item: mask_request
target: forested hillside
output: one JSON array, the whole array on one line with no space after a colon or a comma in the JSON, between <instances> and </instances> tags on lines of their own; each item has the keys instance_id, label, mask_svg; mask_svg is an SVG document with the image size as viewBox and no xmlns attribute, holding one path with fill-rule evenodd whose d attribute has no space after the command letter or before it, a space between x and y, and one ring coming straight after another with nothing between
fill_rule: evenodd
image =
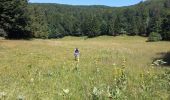
<instances>
[{"instance_id":1,"label":"forested hillside","mask_svg":"<svg viewBox=\"0 0 170 100\"><path fill-rule=\"evenodd\" d=\"M76 6L56 4L38 4L28 3L28 11L24 12L27 13L29 18L29 23L27 23L27 25L32 33L33 36L37 38L57 38L69 35L76 36L84 36L93 37L101 35L107 35L116 36L121 34L136 35L148 36L151 32L155 32L161 34L162 38L165 40L170 40L170 0L147 0L143 2L142 1L138 4L130 6L125 7L121 7L95 6Z\"/></svg>"},{"instance_id":2,"label":"forested hillside","mask_svg":"<svg viewBox=\"0 0 170 100\"><path fill-rule=\"evenodd\" d=\"M147 0L149 1L141 2L137 5L126 7L122 7L114 8L116 7L98 6L72 6L68 5L50 4L31 4L29 5L29 9L31 17L32 24L31 25L32 33L33 31L35 37L41 37L48 38L46 37L52 38L59 37L67 35L82 36L87 35L85 36L93 37L101 35L118 35L122 34L135 35L141 35L148 36L148 34L152 32L156 32L160 33L163 37L163 39L170 39L169 30L170 32L170 20L169 16L170 16L169 12L170 4L170 0Z\"/></svg>"}]
</instances>

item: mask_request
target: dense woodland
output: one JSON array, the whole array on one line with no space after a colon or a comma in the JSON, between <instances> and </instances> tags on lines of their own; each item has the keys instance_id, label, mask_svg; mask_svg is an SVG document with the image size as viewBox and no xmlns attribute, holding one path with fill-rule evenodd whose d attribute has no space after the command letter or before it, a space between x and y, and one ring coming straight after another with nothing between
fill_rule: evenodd
<instances>
[{"instance_id":1,"label":"dense woodland","mask_svg":"<svg viewBox=\"0 0 170 100\"><path fill-rule=\"evenodd\" d=\"M94 37L102 35L108 35L115 36L123 34L131 35L131 36L135 35L148 36L151 32L155 32L161 35L163 40L170 40L170 0L150 0L142 1L138 4L130 6L124 7L116 7L100 6L96 5L92 6L74 6L70 5L52 4L34 4L30 3L26 0L0 0L0 35L9 38L21 38L25 37L46 38L59 38L70 35L73 36L83 36Z\"/></svg>"}]
</instances>

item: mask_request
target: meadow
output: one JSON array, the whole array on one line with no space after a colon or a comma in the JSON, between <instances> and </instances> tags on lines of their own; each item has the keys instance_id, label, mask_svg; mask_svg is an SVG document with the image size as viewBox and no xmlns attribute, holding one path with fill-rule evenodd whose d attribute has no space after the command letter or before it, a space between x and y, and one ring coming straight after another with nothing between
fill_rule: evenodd
<instances>
[{"instance_id":1,"label":"meadow","mask_svg":"<svg viewBox=\"0 0 170 100\"><path fill-rule=\"evenodd\" d=\"M146 42L147 38L135 36L134 37L124 36L113 37L105 36L93 38L79 37L67 37L60 39L55 39L45 40L41 39L25 40L8 40L0 39L0 100L170 100L170 64L160 65L156 65L152 63L156 59L164 59L165 56L162 54L167 54L170 50L170 42L160 41L162 42ZM74 60L73 52L76 47L80 49L80 62Z\"/></svg>"}]
</instances>

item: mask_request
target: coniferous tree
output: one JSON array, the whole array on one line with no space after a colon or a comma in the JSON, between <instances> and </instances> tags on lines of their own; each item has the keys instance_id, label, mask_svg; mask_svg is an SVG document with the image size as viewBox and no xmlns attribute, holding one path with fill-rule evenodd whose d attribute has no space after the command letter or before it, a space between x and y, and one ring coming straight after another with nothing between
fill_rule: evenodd
<instances>
[{"instance_id":1,"label":"coniferous tree","mask_svg":"<svg viewBox=\"0 0 170 100\"><path fill-rule=\"evenodd\" d=\"M164 18L161 28L162 26L162 32L161 33L163 34L161 34L164 40L170 40L170 15L166 15L168 16L165 18Z\"/></svg>"},{"instance_id":2,"label":"coniferous tree","mask_svg":"<svg viewBox=\"0 0 170 100\"><path fill-rule=\"evenodd\" d=\"M122 24L120 16L117 16L115 20L114 27L114 33L116 34L120 34L123 27L122 28Z\"/></svg>"},{"instance_id":3,"label":"coniferous tree","mask_svg":"<svg viewBox=\"0 0 170 100\"><path fill-rule=\"evenodd\" d=\"M77 36L84 36L94 37L100 35L118 35L122 34L135 35L150 36L148 35L152 32L161 33L163 38L167 38L167 36L168 35L164 36L163 35L167 34L168 30L167 28L162 28L165 27L170 22L166 21L168 19L167 15L169 15L170 11L169 0L147 0L145 1L140 3L132 6L126 7L118 7L96 6L71 6L67 5L51 4L29 4L29 14L31 17L31 25L32 33L33 31L35 37L40 37L40 38L44 37L53 36L55 37L59 35L57 34L64 36L68 35Z\"/></svg>"},{"instance_id":4,"label":"coniferous tree","mask_svg":"<svg viewBox=\"0 0 170 100\"><path fill-rule=\"evenodd\" d=\"M107 35L108 31L108 26L107 22L103 20L101 24L100 31L101 31L101 35Z\"/></svg>"}]
</instances>

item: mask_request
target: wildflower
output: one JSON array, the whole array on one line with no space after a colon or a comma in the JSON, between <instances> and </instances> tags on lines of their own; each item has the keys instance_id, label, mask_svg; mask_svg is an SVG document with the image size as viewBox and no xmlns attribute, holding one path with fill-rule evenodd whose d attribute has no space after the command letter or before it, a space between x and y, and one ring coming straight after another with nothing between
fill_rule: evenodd
<instances>
[{"instance_id":1,"label":"wildflower","mask_svg":"<svg viewBox=\"0 0 170 100\"><path fill-rule=\"evenodd\" d=\"M24 100L25 97L21 95L18 95L17 99L18 97L18 100Z\"/></svg>"},{"instance_id":2,"label":"wildflower","mask_svg":"<svg viewBox=\"0 0 170 100\"><path fill-rule=\"evenodd\" d=\"M116 66L115 62L114 64L113 62L113 66Z\"/></svg>"},{"instance_id":3,"label":"wildflower","mask_svg":"<svg viewBox=\"0 0 170 100\"><path fill-rule=\"evenodd\" d=\"M0 98L4 97L8 94L6 92L0 92Z\"/></svg>"},{"instance_id":4,"label":"wildflower","mask_svg":"<svg viewBox=\"0 0 170 100\"><path fill-rule=\"evenodd\" d=\"M102 94L103 90L99 91L101 90L98 90L95 86L93 89L93 95L97 96L101 94Z\"/></svg>"},{"instance_id":5,"label":"wildflower","mask_svg":"<svg viewBox=\"0 0 170 100\"><path fill-rule=\"evenodd\" d=\"M96 87L93 88L93 93L94 95L98 95L98 91Z\"/></svg>"},{"instance_id":6,"label":"wildflower","mask_svg":"<svg viewBox=\"0 0 170 100\"><path fill-rule=\"evenodd\" d=\"M110 86L108 86L107 89L107 96L110 98L112 98L112 94L110 92Z\"/></svg>"},{"instance_id":7,"label":"wildflower","mask_svg":"<svg viewBox=\"0 0 170 100\"><path fill-rule=\"evenodd\" d=\"M52 76L54 74L50 71L48 71L48 76Z\"/></svg>"},{"instance_id":8,"label":"wildflower","mask_svg":"<svg viewBox=\"0 0 170 100\"><path fill-rule=\"evenodd\" d=\"M93 81L95 79L92 77L88 77L90 78L88 79Z\"/></svg>"},{"instance_id":9,"label":"wildflower","mask_svg":"<svg viewBox=\"0 0 170 100\"><path fill-rule=\"evenodd\" d=\"M30 82L34 82L34 78L31 78Z\"/></svg>"},{"instance_id":10,"label":"wildflower","mask_svg":"<svg viewBox=\"0 0 170 100\"><path fill-rule=\"evenodd\" d=\"M100 70L97 66L97 72L101 71Z\"/></svg>"},{"instance_id":11,"label":"wildflower","mask_svg":"<svg viewBox=\"0 0 170 100\"><path fill-rule=\"evenodd\" d=\"M151 64L151 66L154 66L154 64Z\"/></svg>"},{"instance_id":12,"label":"wildflower","mask_svg":"<svg viewBox=\"0 0 170 100\"><path fill-rule=\"evenodd\" d=\"M62 93L58 93L58 95L62 96Z\"/></svg>"},{"instance_id":13,"label":"wildflower","mask_svg":"<svg viewBox=\"0 0 170 100\"><path fill-rule=\"evenodd\" d=\"M147 74L150 74L149 70L148 72L147 70Z\"/></svg>"},{"instance_id":14,"label":"wildflower","mask_svg":"<svg viewBox=\"0 0 170 100\"><path fill-rule=\"evenodd\" d=\"M66 95L67 94L69 93L69 89L63 89L63 91Z\"/></svg>"},{"instance_id":15,"label":"wildflower","mask_svg":"<svg viewBox=\"0 0 170 100\"><path fill-rule=\"evenodd\" d=\"M120 95L120 90L117 86L116 90L116 94L119 95Z\"/></svg>"},{"instance_id":16,"label":"wildflower","mask_svg":"<svg viewBox=\"0 0 170 100\"><path fill-rule=\"evenodd\" d=\"M126 61L126 59L123 55L123 63L127 62Z\"/></svg>"}]
</instances>

